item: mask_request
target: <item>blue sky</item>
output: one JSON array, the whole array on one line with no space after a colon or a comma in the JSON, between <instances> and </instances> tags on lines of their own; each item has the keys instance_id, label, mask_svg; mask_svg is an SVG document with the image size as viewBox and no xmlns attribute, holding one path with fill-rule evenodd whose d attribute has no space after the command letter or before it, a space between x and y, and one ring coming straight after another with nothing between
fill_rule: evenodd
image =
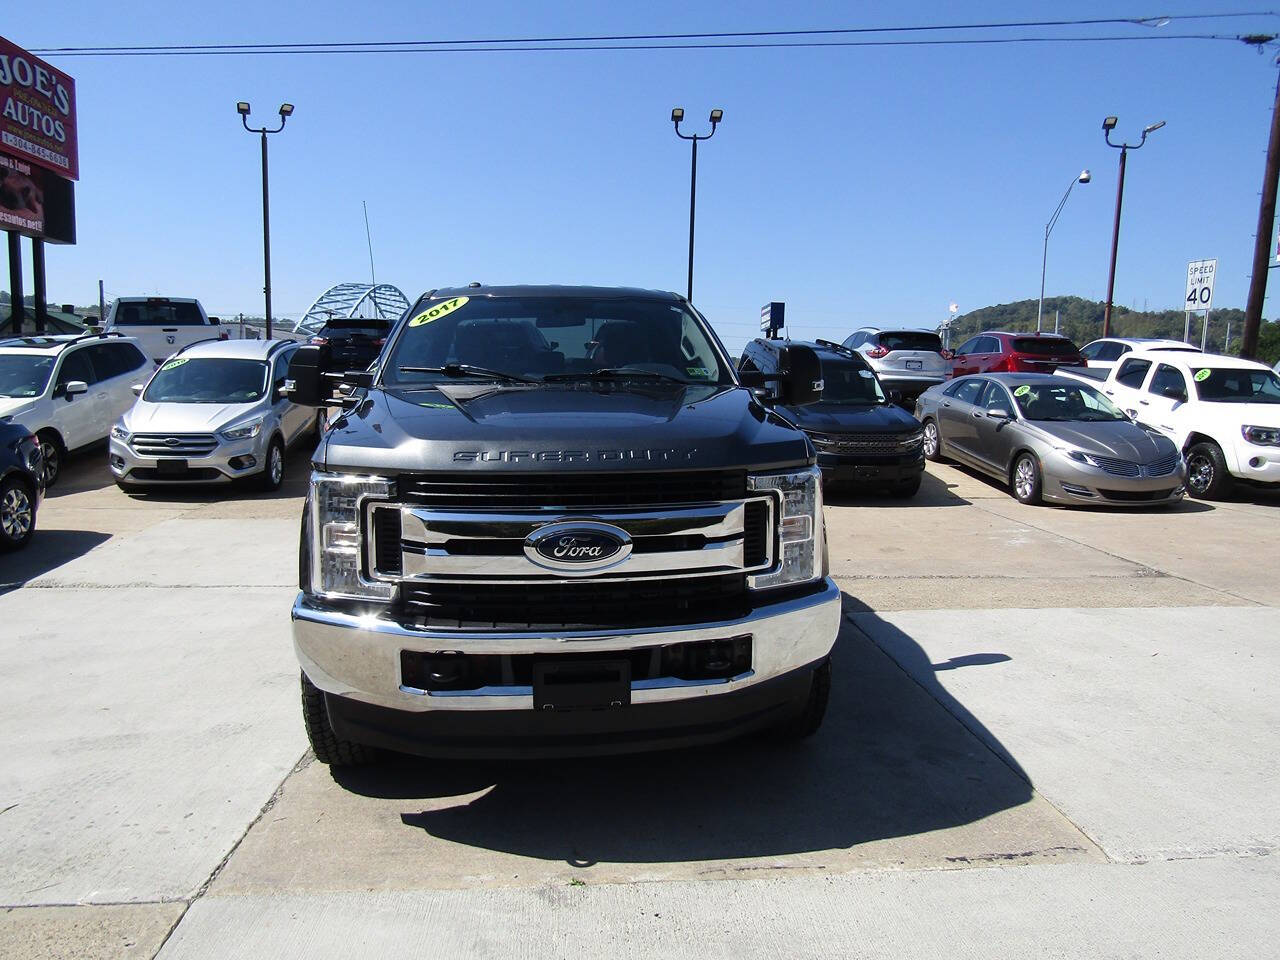
<instances>
[{"instance_id":1,"label":"blue sky","mask_svg":"<svg viewBox=\"0 0 1280 960\"><path fill-rule=\"evenodd\" d=\"M690 149L673 135L668 112L678 104L698 126L713 106L726 111L718 134L700 149L695 300L733 349L754 334L761 303L784 299L793 335L835 337L867 322L934 326L953 299L964 310L1037 295L1044 224L1073 176L1088 166L1094 182L1076 187L1051 238L1047 293L1104 297L1118 154L1103 143L1100 120L1114 113L1129 139L1156 119L1169 122L1129 159L1116 294L1121 304L1178 307L1188 259L1218 257L1217 306L1244 305L1276 70L1272 59L1237 43L1148 42L1115 44L769 50L178 58L47 58L76 77L79 101L78 245L48 250L50 296L93 303L99 276L110 294L195 295L222 316L261 311L260 173L257 141L242 130L233 105L246 98L263 121L286 99L298 110L271 146L274 303L277 313L297 316L330 283L369 276L360 201L368 201L379 279L396 283L412 298L426 288L471 281L631 284L684 291ZM718 31L1185 13L1262 8L1264 4L1076 3L600 3L365 4L307 2L194 5L81 3L9 5L0 32L25 48L98 44L245 42ZM1280 32L1280 17L1172 24L1163 32Z\"/></svg>"}]
</instances>

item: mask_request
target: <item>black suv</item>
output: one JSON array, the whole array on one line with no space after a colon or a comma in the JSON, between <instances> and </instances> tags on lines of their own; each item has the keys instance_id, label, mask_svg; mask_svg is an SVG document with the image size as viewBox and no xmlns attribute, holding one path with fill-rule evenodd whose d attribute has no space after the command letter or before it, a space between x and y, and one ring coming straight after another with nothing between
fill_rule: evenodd
<instances>
[{"instance_id":1,"label":"black suv","mask_svg":"<svg viewBox=\"0 0 1280 960\"><path fill-rule=\"evenodd\" d=\"M913 497L919 489L924 468L922 424L895 403L901 398L893 391L885 391L872 368L858 351L824 340L800 344L793 341L757 339L748 344L739 361L739 372L776 375L788 348L797 345L811 348L820 360L824 385L820 402L802 406L782 404L774 407L808 435L816 448L825 485L887 488L894 497Z\"/></svg>"}]
</instances>

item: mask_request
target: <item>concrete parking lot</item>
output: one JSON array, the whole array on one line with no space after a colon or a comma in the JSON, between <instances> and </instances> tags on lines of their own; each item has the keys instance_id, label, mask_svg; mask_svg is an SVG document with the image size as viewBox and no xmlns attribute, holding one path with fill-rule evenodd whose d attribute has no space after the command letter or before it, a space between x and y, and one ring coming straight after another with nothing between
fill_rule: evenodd
<instances>
[{"instance_id":1,"label":"concrete parking lot","mask_svg":"<svg viewBox=\"0 0 1280 960\"><path fill-rule=\"evenodd\" d=\"M995 484L956 467L932 465L916 501L834 497L826 509L833 571L846 596L830 713L820 734L798 748L757 741L666 756L531 763L434 763L406 760L337 775L310 757L302 730L288 616L296 578L297 523L307 468L296 455L283 490L273 495L214 490L131 497L112 486L101 455L76 459L44 505L37 538L24 553L0 556L0 729L6 746L0 764L0 957L709 956L1197 957L1270 955L1280 931L1280 806L1276 804L1280 658L1280 495L1247 493L1232 503L1187 502L1172 510L1069 510L1023 507Z\"/></svg>"}]
</instances>

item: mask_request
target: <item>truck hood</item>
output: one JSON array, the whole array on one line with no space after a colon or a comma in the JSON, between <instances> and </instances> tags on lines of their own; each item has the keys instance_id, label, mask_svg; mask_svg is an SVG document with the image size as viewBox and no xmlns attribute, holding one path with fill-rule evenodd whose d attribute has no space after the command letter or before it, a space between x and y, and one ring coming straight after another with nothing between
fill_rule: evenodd
<instances>
[{"instance_id":1,"label":"truck hood","mask_svg":"<svg viewBox=\"0 0 1280 960\"><path fill-rule=\"evenodd\" d=\"M395 473L433 470L591 471L625 468L672 469L786 468L811 462L809 441L780 417L760 405L745 388L718 386L583 384L525 387L484 383L421 389L374 389L333 423L321 452L324 468L338 471Z\"/></svg>"},{"instance_id":2,"label":"truck hood","mask_svg":"<svg viewBox=\"0 0 1280 960\"><path fill-rule=\"evenodd\" d=\"M1173 442L1130 421L1102 422L1047 422L1025 421L1027 425L1048 436L1054 445L1098 455L1144 464L1176 452Z\"/></svg>"},{"instance_id":3,"label":"truck hood","mask_svg":"<svg viewBox=\"0 0 1280 960\"><path fill-rule=\"evenodd\" d=\"M123 417L125 429L132 433L213 433L232 425L240 419L249 417L256 412L260 412L261 401L245 404L189 403L152 403L140 399Z\"/></svg>"},{"instance_id":4,"label":"truck hood","mask_svg":"<svg viewBox=\"0 0 1280 960\"><path fill-rule=\"evenodd\" d=\"M817 403L803 406L788 406L780 409L788 419L806 431L838 433L878 433L897 434L920 426L919 422L909 413L895 405Z\"/></svg>"},{"instance_id":5,"label":"truck hood","mask_svg":"<svg viewBox=\"0 0 1280 960\"><path fill-rule=\"evenodd\" d=\"M1194 420L1198 421L1206 426L1228 428L1233 440L1239 437L1239 428L1244 425L1280 427L1280 404L1215 402L1199 401L1194 404Z\"/></svg>"}]
</instances>

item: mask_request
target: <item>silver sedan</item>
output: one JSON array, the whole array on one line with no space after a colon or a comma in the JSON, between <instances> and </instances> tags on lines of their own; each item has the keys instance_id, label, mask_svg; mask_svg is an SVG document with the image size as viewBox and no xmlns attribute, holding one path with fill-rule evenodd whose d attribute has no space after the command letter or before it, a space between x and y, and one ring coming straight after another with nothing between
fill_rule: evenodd
<instances>
[{"instance_id":1,"label":"silver sedan","mask_svg":"<svg viewBox=\"0 0 1280 960\"><path fill-rule=\"evenodd\" d=\"M948 457L1007 482L1020 502L1106 505L1167 504L1179 501L1185 493L1186 465L1173 440L1129 418L1099 391L1075 380L1050 375L1010 373L963 377L928 389L918 398L915 413L923 425L925 457L934 461Z\"/></svg>"}]
</instances>

